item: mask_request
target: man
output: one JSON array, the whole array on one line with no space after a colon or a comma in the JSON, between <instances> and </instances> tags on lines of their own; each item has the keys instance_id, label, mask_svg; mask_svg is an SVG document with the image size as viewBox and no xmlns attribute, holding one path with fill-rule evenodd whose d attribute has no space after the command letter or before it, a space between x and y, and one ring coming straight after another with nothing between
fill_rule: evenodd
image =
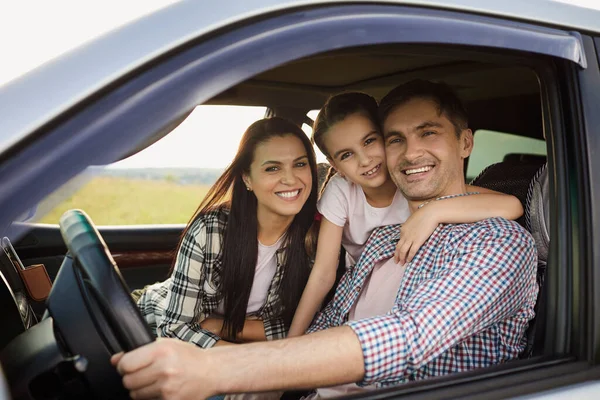
<instances>
[{"instance_id":1,"label":"man","mask_svg":"<svg viewBox=\"0 0 600 400\"><path fill-rule=\"evenodd\" d=\"M344 275L333 300L317 318L308 335L302 337L240 346L231 346L202 350L182 341L162 340L113 359L124 379L124 383L135 398L203 398L219 393L234 393L294 388L322 388L356 382L361 386L373 385L381 386L492 365L516 358L525 345L524 336L537 296L535 247L530 235L514 222L496 218L472 224L440 225L408 265L398 273L399 266L390 261L400 234L400 225L383 227L373 233L358 264ZM449 196L469 195L463 177L463 161L471 153L473 141L462 104L446 85L414 80L395 89L382 100L380 106L388 168L394 181L408 200L412 212L432 201L440 201ZM355 384L341 388L320 389L318 395L324 397L359 388Z\"/></svg>"}]
</instances>

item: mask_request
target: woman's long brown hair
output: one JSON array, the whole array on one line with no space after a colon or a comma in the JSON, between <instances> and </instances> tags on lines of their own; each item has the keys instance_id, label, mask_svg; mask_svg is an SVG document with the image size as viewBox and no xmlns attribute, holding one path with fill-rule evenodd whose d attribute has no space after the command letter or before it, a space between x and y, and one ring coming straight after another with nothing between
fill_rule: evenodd
<instances>
[{"instance_id":1,"label":"woman's long brown hair","mask_svg":"<svg viewBox=\"0 0 600 400\"><path fill-rule=\"evenodd\" d=\"M247 190L241 176L249 173L257 146L273 138L291 135L300 139L306 150L312 177L312 183L310 195L301 210L294 218L287 231L282 246L286 248L282 276L278 291L282 307L282 317L288 327L291 322L309 275L317 235L315 221L317 198L317 171L315 155L311 142L306 135L299 127L284 119L275 117L257 121L248 128L241 139L236 155L231 163L210 189L183 233L182 239L194 221L201 215L222 207L230 208L221 252L222 260L222 272L220 292L224 302L224 329L229 339L235 340L237 335L243 330L248 302L254 276L258 250L258 241L257 200L253 192Z\"/></svg>"}]
</instances>

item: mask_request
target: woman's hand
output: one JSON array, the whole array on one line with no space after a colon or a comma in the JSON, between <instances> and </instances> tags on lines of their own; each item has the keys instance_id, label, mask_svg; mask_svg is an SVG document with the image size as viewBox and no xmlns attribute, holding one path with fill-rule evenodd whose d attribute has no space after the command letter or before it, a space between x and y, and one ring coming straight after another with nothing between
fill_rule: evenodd
<instances>
[{"instance_id":1,"label":"woman's hand","mask_svg":"<svg viewBox=\"0 0 600 400\"><path fill-rule=\"evenodd\" d=\"M174 339L159 339L154 342L127 353L119 353L112 356L111 362L123 377L123 383L133 399L204 399L216 393L215 388L210 389L209 368L204 368L211 363L207 360L208 352L189 343Z\"/></svg>"},{"instance_id":2,"label":"woman's hand","mask_svg":"<svg viewBox=\"0 0 600 400\"><path fill-rule=\"evenodd\" d=\"M242 343L247 342L262 341L266 340L263 321L254 318L250 318L245 321L243 330L237 334L235 342ZM205 319L200 323L200 327L218 336L222 339L217 342L218 345L230 344L234 344L232 338L228 336L223 329L224 319L219 317L210 317ZM229 341L225 343L224 339Z\"/></svg>"},{"instance_id":3,"label":"woman's hand","mask_svg":"<svg viewBox=\"0 0 600 400\"><path fill-rule=\"evenodd\" d=\"M214 317L210 317L205 319L200 323L200 327L220 337L223 337L222 333L224 320L222 318Z\"/></svg>"},{"instance_id":4,"label":"woman's hand","mask_svg":"<svg viewBox=\"0 0 600 400\"><path fill-rule=\"evenodd\" d=\"M426 205L412 214L401 227L400 234L400 239L396 247L394 254L394 261L403 265L411 261L418 250L432 234L439 224L437 218L434 214L426 212Z\"/></svg>"}]
</instances>

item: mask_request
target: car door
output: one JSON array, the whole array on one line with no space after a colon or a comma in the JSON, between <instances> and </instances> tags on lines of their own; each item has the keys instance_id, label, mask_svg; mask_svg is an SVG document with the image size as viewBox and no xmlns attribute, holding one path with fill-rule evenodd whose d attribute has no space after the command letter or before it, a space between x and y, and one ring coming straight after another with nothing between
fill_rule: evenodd
<instances>
[{"instance_id":1,"label":"car door","mask_svg":"<svg viewBox=\"0 0 600 400\"><path fill-rule=\"evenodd\" d=\"M142 226L104 227L98 228L119 267L123 276L131 290L141 288L145 285L163 280L167 277L184 225L140 225ZM13 245L25 266L40 264L44 265L52 282L62 263L66 250L58 225L32 224L27 227L27 233Z\"/></svg>"},{"instance_id":2,"label":"car door","mask_svg":"<svg viewBox=\"0 0 600 400\"><path fill-rule=\"evenodd\" d=\"M598 146L597 95L600 91L598 60L593 40L586 35L563 29L457 11L383 5L328 5L297 10L280 8L277 13L266 13L219 31L212 36L193 39L162 58L153 60L122 81L99 92L93 102L76 107L63 115L28 147L4 164L3 168L11 173L9 183L19 178L24 191L0 194L0 203L9 218L40 197L27 183L50 173L49 186L56 186L94 162L110 162L144 140L184 112L251 76L298 58L339 48L392 43L432 44L479 52L511 62L529 64L542 77L544 117L549 151L549 167L552 171L551 210L553 243L548 271L544 353L538 357L428 381L418 382L358 396L362 398L422 398L473 397L499 398L526 394L600 378L600 370L597 366L600 332L597 314L600 288L596 271L600 264L593 247L600 225L594 200L599 196L600 186L592 178L600 166L594 154ZM117 252L126 241L127 250L147 251L146 241L165 239L172 246L177 235L176 230L144 236L143 232L124 234L105 230ZM23 172L22 166L49 148L53 149L52 157L40 165L46 169ZM41 247L24 258L31 260L43 254L42 248L58 244L56 234ZM75 134L81 140L62 149L54 144ZM19 251L27 252L27 245L19 242ZM131 135L118 135L125 128L131 129Z\"/></svg>"}]
</instances>

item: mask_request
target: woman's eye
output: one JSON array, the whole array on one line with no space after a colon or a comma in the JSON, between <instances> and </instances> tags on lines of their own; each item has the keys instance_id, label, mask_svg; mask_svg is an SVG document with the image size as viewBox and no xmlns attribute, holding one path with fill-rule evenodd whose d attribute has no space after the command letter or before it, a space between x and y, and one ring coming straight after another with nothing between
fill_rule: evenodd
<instances>
[{"instance_id":1,"label":"woman's eye","mask_svg":"<svg viewBox=\"0 0 600 400\"><path fill-rule=\"evenodd\" d=\"M279 168L275 166L271 166L273 167L269 167L264 170L267 172L273 172L278 170Z\"/></svg>"},{"instance_id":2,"label":"woman's eye","mask_svg":"<svg viewBox=\"0 0 600 400\"><path fill-rule=\"evenodd\" d=\"M349 157L350 157L351 153L350 152L346 152L344 153L340 156L340 160L344 160Z\"/></svg>"},{"instance_id":3,"label":"woman's eye","mask_svg":"<svg viewBox=\"0 0 600 400\"><path fill-rule=\"evenodd\" d=\"M307 166L308 164L309 163L302 161L304 162L299 162L295 164L295 166L300 168L303 167Z\"/></svg>"}]
</instances>

